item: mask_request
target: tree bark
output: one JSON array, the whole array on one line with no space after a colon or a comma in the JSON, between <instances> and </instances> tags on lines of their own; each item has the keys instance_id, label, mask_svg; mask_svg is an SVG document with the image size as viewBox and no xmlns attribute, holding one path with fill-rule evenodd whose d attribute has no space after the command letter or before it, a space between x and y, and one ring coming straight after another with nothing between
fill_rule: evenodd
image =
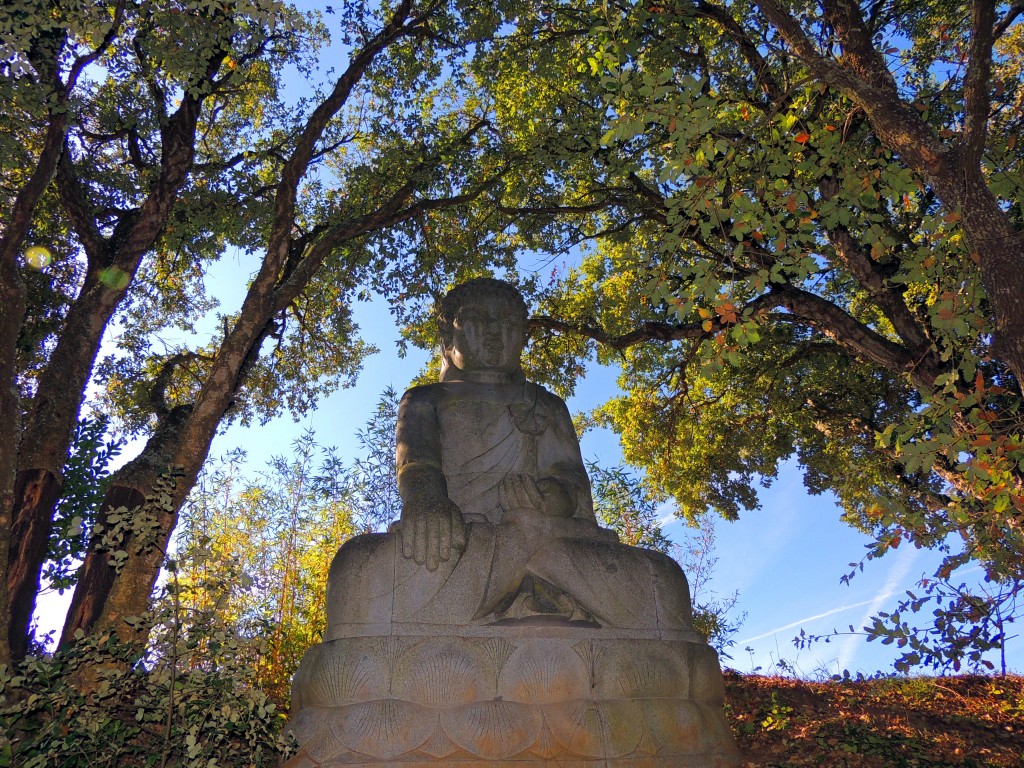
<instances>
[{"instance_id":1,"label":"tree bark","mask_svg":"<svg viewBox=\"0 0 1024 768\"><path fill-rule=\"evenodd\" d=\"M18 272L18 255L25 241L40 198L56 173L62 154L69 118L68 102L82 72L103 55L121 29L125 10L125 0L119 0L113 5L110 25L95 48L76 57L69 63L66 76L62 82L60 62L66 51L67 33L59 28L43 33L31 43L29 57L41 81L49 83L53 91L53 106L48 115L42 148L34 169L16 197L0 240L0 363L0 444L4 447L0 454L0 625L0 665L19 658L27 646L27 629L35 597L34 590L26 605L25 590L32 581L30 561L35 558L39 548L37 524L19 514L18 498L30 498L45 504L54 494L53 479L44 472L23 474L19 472L19 450L29 443L22 430L22 405L17 384L16 349L27 305L25 288ZM13 565L11 542L18 542ZM45 557L45 537L42 546Z\"/></svg>"},{"instance_id":2,"label":"tree bark","mask_svg":"<svg viewBox=\"0 0 1024 768\"><path fill-rule=\"evenodd\" d=\"M12 258L7 258L7 250L2 254L3 259L0 263L0 304L4 308L0 315L0 446L0 541L0 574L7 574L10 557L10 546L13 541L13 505L16 492L17 450L20 438L21 406L16 377L15 351L26 306L25 286L17 272L16 248L10 250ZM12 603L11 594L5 577L0 584L0 665L9 665L13 658L10 640L10 610Z\"/></svg>"},{"instance_id":3,"label":"tree bark","mask_svg":"<svg viewBox=\"0 0 1024 768\"><path fill-rule=\"evenodd\" d=\"M11 612L25 613L17 596L21 594L16 583L12 589L11 576L17 576L21 569L16 565L12 573L11 558L19 553L11 548L17 524L16 501L18 493L18 450L22 443L22 406L17 380L16 351L27 303L25 286L19 273L18 257L27 236L36 207L45 189L55 173L62 149L68 118L66 107L69 88L56 78L56 60L64 44L63 34L59 40L49 41L53 47L51 60L36 63L44 76L56 84L56 105L48 117L42 148L35 168L17 195L0 241L0 325L0 445L0 541L0 573L4 576L0 591L0 665L19 658L28 642Z\"/></svg>"},{"instance_id":4,"label":"tree bark","mask_svg":"<svg viewBox=\"0 0 1024 768\"><path fill-rule=\"evenodd\" d=\"M75 641L78 630L86 632L99 625L112 627L125 642L136 642L138 630L123 622L125 618L141 615L145 611L173 525L172 515L163 505L147 503L147 497L162 475L186 471L185 467L174 463L188 458L181 455L180 435L182 424L189 414L186 408L169 412L140 455L115 473L103 499L97 521L104 531L93 534L88 553L78 573L78 579L59 644L65 646ZM106 544L104 534L109 530L111 513L121 509L130 516L131 522L121 531L122 537L116 544ZM155 515L156 528L147 534L136 525L143 515ZM128 553L128 561L119 573L113 553L118 548ZM141 603L129 601L124 593L139 589L148 599ZM177 481L172 498L180 507L179 488L190 487L187 482ZM128 564L138 559L148 565L157 560L155 568L128 568ZM152 571L152 583L140 583L140 574ZM198 458L198 467L205 458L205 451Z\"/></svg>"}]
</instances>

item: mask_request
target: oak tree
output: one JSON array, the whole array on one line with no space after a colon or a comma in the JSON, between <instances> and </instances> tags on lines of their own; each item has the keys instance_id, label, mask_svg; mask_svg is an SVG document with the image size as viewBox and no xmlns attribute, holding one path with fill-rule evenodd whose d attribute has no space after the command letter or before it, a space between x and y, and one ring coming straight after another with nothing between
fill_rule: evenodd
<instances>
[{"instance_id":1,"label":"oak tree","mask_svg":"<svg viewBox=\"0 0 1024 768\"><path fill-rule=\"evenodd\" d=\"M692 516L711 508L732 519L758 503L757 484L772 480L784 460L797 458L810 491L837 493L847 521L873 534L870 558L909 542L947 552L938 579L973 561L995 582L1018 582L1024 568L1024 477L1021 410L1020 310L1024 284L1020 247L1021 7L1013 3L856 3L839 1L820 4L752 2L547 3L520 8L519 29L532 28L532 37L514 37L479 65L488 72L497 118L517 136L544 135L534 172L507 182L498 211L515 219L514 235L524 245L584 250L581 262L542 293L531 357L556 385L569 389L588 358L622 366L622 391L592 417L620 432L627 461L644 468L648 482Z\"/></svg>"}]
</instances>

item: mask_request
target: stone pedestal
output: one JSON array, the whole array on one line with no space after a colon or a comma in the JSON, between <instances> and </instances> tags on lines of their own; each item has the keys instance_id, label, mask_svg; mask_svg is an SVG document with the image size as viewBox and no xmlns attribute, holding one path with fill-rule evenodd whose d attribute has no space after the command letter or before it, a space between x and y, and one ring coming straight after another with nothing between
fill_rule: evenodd
<instances>
[{"instance_id":1,"label":"stone pedestal","mask_svg":"<svg viewBox=\"0 0 1024 768\"><path fill-rule=\"evenodd\" d=\"M329 626L325 641L308 651L294 679L292 728L302 749L286 768L448 767L453 768L572 766L576 768L725 768L738 765L738 755L722 711L723 685L717 655L692 628L686 579L673 561L662 554L615 543L611 533L587 539L560 538L550 529L544 538L520 536L508 525L473 524L465 553L431 572L402 557L396 534L359 536L346 544L333 562L328 591ZM559 566L569 562L594 576L570 595L556 581ZM498 572L507 573L506 588L488 602ZM491 560L520 562L515 568L491 564Z\"/></svg>"},{"instance_id":2,"label":"stone pedestal","mask_svg":"<svg viewBox=\"0 0 1024 768\"><path fill-rule=\"evenodd\" d=\"M287 768L390 766L471 768L504 765L526 768L545 766L667 768L725 767L737 765L734 743L722 713L723 687L716 654L705 643L691 639L656 639L587 628L522 626L482 628L462 636L410 635L345 638L322 643L306 655L294 684L297 714L291 724L303 749Z\"/></svg>"}]
</instances>

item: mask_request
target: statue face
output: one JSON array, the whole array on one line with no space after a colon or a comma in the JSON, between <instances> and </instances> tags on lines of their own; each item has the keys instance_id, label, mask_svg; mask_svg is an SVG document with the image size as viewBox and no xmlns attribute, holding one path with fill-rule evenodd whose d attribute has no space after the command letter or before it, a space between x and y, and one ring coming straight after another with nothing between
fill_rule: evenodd
<instances>
[{"instance_id":1,"label":"statue face","mask_svg":"<svg viewBox=\"0 0 1024 768\"><path fill-rule=\"evenodd\" d=\"M452 325L452 343L448 353L451 363L461 370L490 370L512 373L520 368L520 359L525 342L525 326L518 309L501 300L493 302L473 301L459 307Z\"/></svg>"}]
</instances>

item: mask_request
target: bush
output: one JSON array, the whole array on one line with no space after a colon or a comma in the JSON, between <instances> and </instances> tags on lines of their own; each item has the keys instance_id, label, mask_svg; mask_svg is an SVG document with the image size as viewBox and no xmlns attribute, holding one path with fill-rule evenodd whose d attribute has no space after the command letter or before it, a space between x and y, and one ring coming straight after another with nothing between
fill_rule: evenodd
<instances>
[{"instance_id":1,"label":"bush","mask_svg":"<svg viewBox=\"0 0 1024 768\"><path fill-rule=\"evenodd\" d=\"M201 665L190 657L189 644L197 648L195 631L178 647L168 641L153 649L142 659L132 658L133 648L111 635L82 638L72 647L50 656L29 657L14 670L0 669L0 765L27 768L91 768L117 767L174 768L269 768L294 747L284 729L284 714L252 681L253 661L260 652L259 641L240 638L218 630L205 639Z\"/></svg>"}]
</instances>

